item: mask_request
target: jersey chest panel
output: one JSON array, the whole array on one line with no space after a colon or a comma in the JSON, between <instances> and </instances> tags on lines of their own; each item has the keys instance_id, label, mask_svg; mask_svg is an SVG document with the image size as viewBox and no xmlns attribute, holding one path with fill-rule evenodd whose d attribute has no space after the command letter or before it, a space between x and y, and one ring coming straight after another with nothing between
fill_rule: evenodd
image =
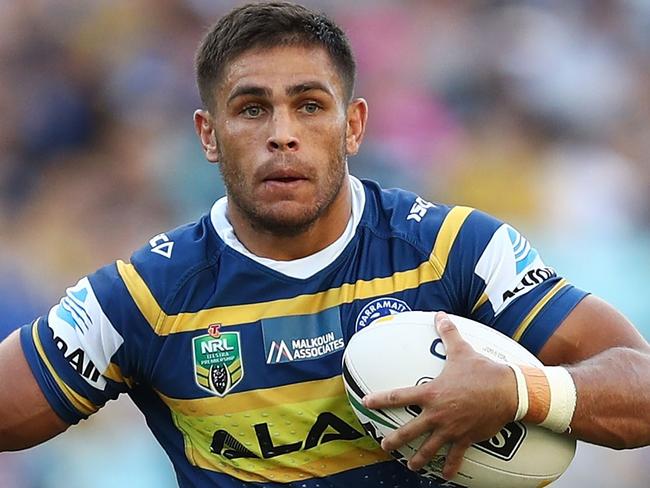
<instances>
[{"instance_id":1,"label":"jersey chest panel","mask_svg":"<svg viewBox=\"0 0 650 488\"><path fill-rule=\"evenodd\" d=\"M280 307L274 302L258 310L257 320L243 323L228 323L227 316L190 333L176 334L165 338L160 355L169 356L158 364L172 363L177 366L157 373L154 387L170 411L175 425L183 434L185 454L191 464L203 469L228 474L243 481L264 481L287 482L328 475L387 460L387 456L365 432L349 406L340 375L343 348L353 334L379 317L408 310L447 309L445 295L439 283L430 283L422 286L381 295L361 296L365 291L352 287L347 294L357 298L327 307L315 299L310 313L283 316L282 311L291 312L291 300ZM296 296L295 301L305 300L305 296Z\"/></svg>"}]
</instances>

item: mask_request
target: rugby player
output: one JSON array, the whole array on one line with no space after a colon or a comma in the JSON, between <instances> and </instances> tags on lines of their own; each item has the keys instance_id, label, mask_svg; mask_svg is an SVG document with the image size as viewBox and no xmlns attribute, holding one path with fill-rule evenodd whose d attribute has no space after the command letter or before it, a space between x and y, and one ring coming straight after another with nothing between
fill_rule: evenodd
<instances>
[{"instance_id":1,"label":"rugby player","mask_svg":"<svg viewBox=\"0 0 650 488\"><path fill-rule=\"evenodd\" d=\"M127 262L115 262L80 280L49 313L15 332L0 345L0 450L20 450L45 441L97 411L108 401L126 392L143 412L152 431L171 458L180 486L357 486L436 486L445 480L425 480L414 473L446 443L451 444L443 475L452 478L468 445L491 437L506 423L519 418L594 443L621 449L650 444L650 347L631 324L611 306L564 281L516 229L476 209L435 204L405 190L382 190L375 182L358 180L348 173L347 158L356 154L363 139L368 113L367 102L354 96L355 62L344 32L325 16L289 3L262 3L236 8L216 23L201 42L196 58L197 82L204 107L193 114L196 130L207 160L220 169L228 193L196 222L150 238ZM437 314L436 322L450 357L440 378L412 388L371 395L364 400L369 408L419 404L423 413L382 442L383 451L362 429L348 405L340 376L342 351L351 336L379 316L407 310L438 310L470 317L509 335L537 355L547 367L533 370L489 362L464 343L446 314ZM386 452L426 432L429 437L407 468L392 459Z\"/></svg>"}]
</instances>

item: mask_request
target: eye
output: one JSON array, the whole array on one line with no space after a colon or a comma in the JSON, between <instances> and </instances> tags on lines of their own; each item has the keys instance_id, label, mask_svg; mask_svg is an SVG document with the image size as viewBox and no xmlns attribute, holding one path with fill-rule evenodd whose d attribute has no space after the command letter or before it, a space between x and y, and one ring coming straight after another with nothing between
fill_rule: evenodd
<instances>
[{"instance_id":1,"label":"eye","mask_svg":"<svg viewBox=\"0 0 650 488\"><path fill-rule=\"evenodd\" d=\"M250 118L256 118L260 117L263 113L263 108L258 105L249 105L245 107L244 107L241 112L245 117Z\"/></svg>"},{"instance_id":2,"label":"eye","mask_svg":"<svg viewBox=\"0 0 650 488\"><path fill-rule=\"evenodd\" d=\"M304 104L303 104L301 108L302 111L309 114L314 114L318 112L321 108L316 102L308 102Z\"/></svg>"}]
</instances>

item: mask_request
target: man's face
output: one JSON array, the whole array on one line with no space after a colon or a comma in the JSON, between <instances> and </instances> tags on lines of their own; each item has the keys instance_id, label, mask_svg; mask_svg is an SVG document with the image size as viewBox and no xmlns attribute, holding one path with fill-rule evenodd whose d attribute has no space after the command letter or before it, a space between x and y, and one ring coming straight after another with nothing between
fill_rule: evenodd
<instances>
[{"instance_id":1,"label":"man's face","mask_svg":"<svg viewBox=\"0 0 650 488\"><path fill-rule=\"evenodd\" d=\"M347 171L346 156L350 148L346 137L349 127L347 102L344 98L341 80L325 49L294 46L282 46L269 49L253 49L242 54L228 64L221 82L216 88L212 119L216 145L216 155L229 196L229 213L236 212L255 228L279 235L295 235L307 229L340 198Z\"/></svg>"}]
</instances>

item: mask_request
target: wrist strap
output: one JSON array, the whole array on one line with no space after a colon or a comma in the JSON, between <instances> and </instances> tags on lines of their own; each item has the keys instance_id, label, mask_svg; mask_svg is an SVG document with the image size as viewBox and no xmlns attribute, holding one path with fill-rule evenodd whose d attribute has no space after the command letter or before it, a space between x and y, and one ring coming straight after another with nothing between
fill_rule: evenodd
<instances>
[{"instance_id":1,"label":"wrist strap","mask_svg":"<svg viewBox=\"0 0 650 488\"><path fill-rule=\"evenodd\" d=\"M563 433L570 429L570 423L574 415L577 399L575 384L568 370L560 366L539 368L523 365L509 364L508 365L514 371L517 385L518 401L518 406L515 416L515 422L521 420L532 423L538 424L555 432Z\"/></svg>"},{"instance_id":2,"label":"wrist strap","mask_svg":"<svg viewBox=\"0 0 650 488\"><path fill-rule=\"evenodd\" d=\"M550 401L550 406L548 414L544 420L540 425L549 429L555 432L565 432L569 429L570 423L574 414L577 401L577 394L574 381L566 368L558 366L544 368L549 384L551 392Z\"/></svg>"},{"instance_id":3,"label":"wrist strap","mask_svg":"<svg viewBox=\"0 0 650 488\"><path fill-rule=\"evenodd\" d=\"M511 363L506 364L513 370L516 379L518 399L518 405L514 420L515 421L519 421L523 419L528 412L529 405L528 400L528 394L525 377L521 369L517 364Z\"/></svg>"}]
</instances>

